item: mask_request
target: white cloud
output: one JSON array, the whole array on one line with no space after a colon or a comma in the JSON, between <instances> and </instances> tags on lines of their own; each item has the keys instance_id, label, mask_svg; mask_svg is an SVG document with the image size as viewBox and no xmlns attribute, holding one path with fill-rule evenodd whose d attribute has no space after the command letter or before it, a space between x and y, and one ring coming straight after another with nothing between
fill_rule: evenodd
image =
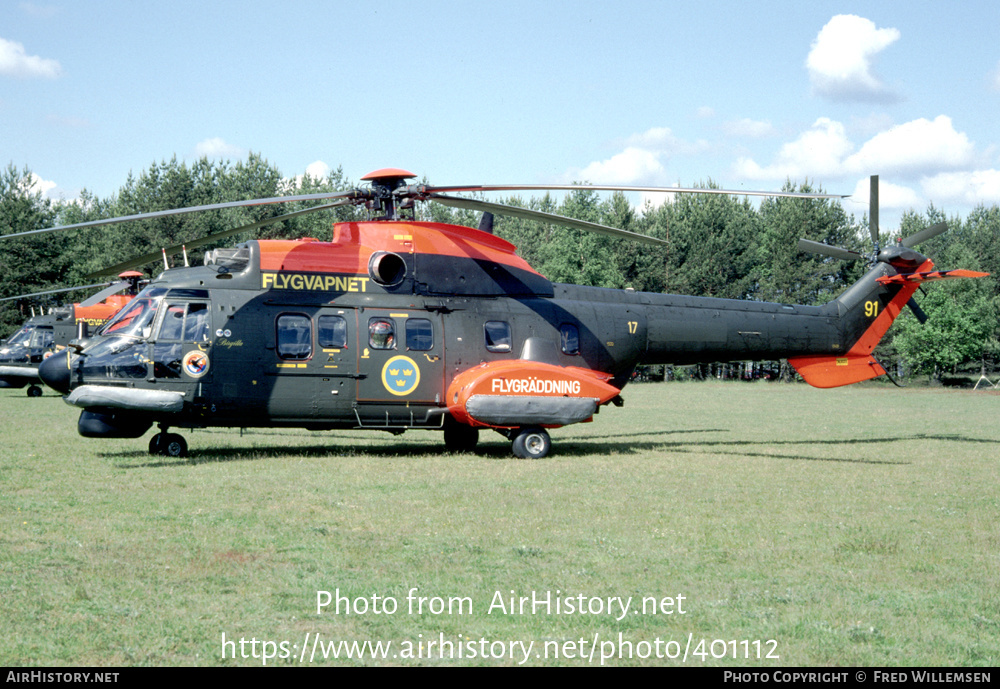
<instances>
[{"instance_id":1,"label":"white cloud","mask_svg":"<svg viewBox=\"0 0 1000 689\"><path fill-rule=\"evenodd\" d=\"M873 173L913 178L975 165L977 157L974 145L965 133L956 131L950 117L940 115L932 121L922 118L892 127L873 136L856 151L843 124L826 118L821 118L795 140L783 145L771 164L764 166L749 158L739 158L733 167L737 174L748 179L800 179L820 177L830 178Z\"/></svg>"},{"instance_id":2,"label":"white cloud","mask_svg":"<svg viewBox=\"0 0 1000 689\"><path fill-rule=\"evenodd\" d=\"M1000 63L999 61L996 67L991 74L990 82L993 89L999 91L1000 91Z\"/></svg>"},{"instance_id":3,"label":"white cloud","mask_svg":"<svg viewBox=\"0 0 1000 689\"><path fill-rule=\"evenodd\" d=\"M969 204L989 204L1000 203L1000 170L989 169L981 170L940 173L922 180L922 185L925 195L933 199L938 203L942 203L950 201Z\"/></svg>"},{"instance_id":4,"label":"white cloud","mask_svg":"<svg viewBox=\"0 0 1000 689\"><path fill-rule=\"evenodd\" d=\"M894 28L878 29L872 21L855 15L836 15L820 30L805 61L815 93L836 100L891 101L898 99L873 72L873 61L875 56L900 38L900 31Z\"/></svg>"},{"instance_id":5,"label":"white cloud","mask_svg":"<svg viewBox=\"0 0 1000 689\"><path fill-rule=\"evenodd\" d=\"M306 174L315 179L325 179L331 170L330 166L323 161L317 160L306 167Z\"/></svg>"},{"instance_id":6,"label":"white cloud","mask_svg":"<svg viewBox=\"0 0 1000 689\"><path fill-rule=\"evenodd\" d=\"M58 61L27 54L22 44L0 38L0 75L11 76L21 78L57 78L61 73L61 67Z\"/></svg>"},{"instance_id":7,"label":"white cloud","mask_svg":"<svg viewBox=\"0 0 1000 689\"><path fill-rule=\"evenodd\" d=\"M819 118L809 130L801 134L797 139L782 146L773 164L763 167L747 157L736 160L734 167L737 174L748 179L780 179L785 178L798 179L836 176L842 172L844 158L854 149L842 124L827 118Z\"/></svg>"},{"instance_id":8,"label":"white cloud","mask_svg":"<svg viewBox=\"0 0 1000 689\"><path fill-rule=\"evenodd\" d=\"M219 137L214 137L199 142L195 147L195 153L197 157L218 158L242 158L247 152L236 146L229 144Z\"/></svg>"},{"instance_id":9,"label":"white cloud","mask_svg":"<svg viewBox=\"0 0 1000 689\"><path fill-rule=\"evenodd\" d=\"M943 168L954 168L971 165L974 158L974 147L965 134L954 130L951 118L941 115L932 121L922 118L893 127L876 135L863 145L859 151L845 160L844 165L847 170L856 171L875 169L885 173L908 174L920 174Z\"/></svg>"},{"instance_id":10,"label":"white cloud","mask_svg":"<svg viewBox=\"0 0 1000 689\"><path fill-rule=\"evenodd\" d=\"M662 176L664 169L659 160L658 154L651 151L635 147L628 147L623 151L606 160L593 162L579 172L578 180L586 180L595 183L624 184L622 185L637 184Z\"/></svg>"},{"instance_id":11,"label":"white cloud","mask_svg":"<svg viewBox=\"0 0 1000 689\"><path fill-rule=\"evenodd\" d=\"M44 180L34 173L30 173L30 189L31 193L41 193L43 196L51 198L48 193L56 188L57 184L56 182Z\"/></svg>"},{"instance_id":12,"label":"white cloud","mask_svg":"<svg viewBox=\"0 0 1000 689\"><path fill-rule=\"evenodd\" d=\"M293 193L302 187L306 175L315 180L325 180L331 170L330 166L323 161L317 160L307 166L304 175L297 175L293 178L283 180L285 186L282 193Z\"/></svg>"},{"instance_id":13,"label":"white cloud","mask_svg":"<svg viewBox=\"0 0 1000 689\"><path fill-rule=\"evenodd\" d=\"M715 116L715 111L712 107L708 106L702 106L697 109L696 114L699 118L707 119L711 118Z\"/></svg>"}]
</instances>

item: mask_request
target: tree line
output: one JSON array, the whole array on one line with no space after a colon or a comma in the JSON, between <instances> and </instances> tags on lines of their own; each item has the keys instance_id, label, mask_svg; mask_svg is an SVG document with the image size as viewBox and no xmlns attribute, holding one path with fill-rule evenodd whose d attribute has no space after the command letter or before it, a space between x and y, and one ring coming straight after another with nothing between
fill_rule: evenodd
<instances>
[{"instance_id":1,"label":"tree line","mask_svg":"<svg viewBox=\"0 0 1000 689\"><path fill-rule=\"evenodd\" d=\"M556 225L500 216L495 219L495 233L517 245L519 254L551 281L606 287L785 303L822 304L834 298L866 270L865 261L849 262L798 252L797 240L805 237L870 255L872 250L867 217L850 216L835 199L767 198L757 204L739 196L678 194L669 202L636 209L622 193L605 196L583 189L557 199L549 194L528 199L512 196L500 202L607 225L663 239L666 244L654 247ZM905 213L897 232L879 237L882 245L940 221L947 221L951 230L918 247L941 268L968 268L992 273L986 279L943 281L916 295L929 320L922 326L906 309L875 354L888 369L941 376L967 369L993 371L1000 353L1000 207L980 205L965 218L947 217L935 207ZM85 190L73 201L51 201L32 189L31 171L10 165L0 174L0 235L167 209L249 199L345 190L355 186L338 168L322 178L287 179L259 154L240 161L162 161L128 177L118 191L105 199ZM93 275L103 269L170 246L296 211L322 202L300 202L228 209L6 240L0 247L0 297L95 282ZM218 245L229 246L249 238L329 238L332 222L364 219L364 209L345 205L332 210L282 220L249 234L223 239ZM480 214L430 203L419 209L419 219L477 227ZM7 336L26 319L28 302L0 302L0 334ZM819 192L808 183L787 183L783 191ZM163 269L162 260L139 268L151 277ZM66 303L86 299L86 291L58 296Z\"/></svg>"}]
</instances>

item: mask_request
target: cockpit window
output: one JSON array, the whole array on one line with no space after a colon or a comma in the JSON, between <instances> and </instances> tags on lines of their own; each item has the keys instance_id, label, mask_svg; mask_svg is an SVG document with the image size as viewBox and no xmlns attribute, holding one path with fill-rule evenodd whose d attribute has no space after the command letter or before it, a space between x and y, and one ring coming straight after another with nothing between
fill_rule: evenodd
<instances>
[{"instance_id":1,"label":"cockpit window","mask_svg":"<svg viewBox=\"0 0 1000 689\"><path fill-rule=\"evenodd\" d=\"M50 328L37 328L32 334L30 342L30 347L33 349L45 348L52 344L53 338L53 330Z\"/></svg>"},{"instance_id":2,"label":"cockpit window","mask_svg":"<svg viewBox=\"0 0 1000 689\"><path fill-rule=\"evenodd\" d=\"M157 341L172 341L201 342L208 339L208 318L209 314L208 305L204 303L167 303L157 337Z\"/></svg>"},{"instance_id":3,"label":"cockpit window","mask_svg":"<svg viewBox=\"0 0 1000 689\"><path fill-rule=\"evenodd\" d=\"M35 326L24 326L7 340L7 346L25 346L29 341Z\"/></svg>"},{"instance_id":4,"label":"cockpit window","mask_svg":"<svg viewBox=\"0 0 1000 689\"><path fill-rule=\"evenodd\" d=\"M152 324L160 299L156 298L141 298L137 297L110 321L98 331L98 335L124 335L136 337L148 337L150 333Z\"/></svg>"},{"instance_id":5,"label":"cockpit window","mask_svg":"<svg viewBox=\"0 0 1000 689\"><path fill-rule=\"evenodd\" d=\"M144 337L148 336L161 298L166 294L167 290L163 288L149 286L144 289L127 305L121 310L107 323L98 330L96 335L104 335L117 334Z\"/></svg>"}]
</instances>

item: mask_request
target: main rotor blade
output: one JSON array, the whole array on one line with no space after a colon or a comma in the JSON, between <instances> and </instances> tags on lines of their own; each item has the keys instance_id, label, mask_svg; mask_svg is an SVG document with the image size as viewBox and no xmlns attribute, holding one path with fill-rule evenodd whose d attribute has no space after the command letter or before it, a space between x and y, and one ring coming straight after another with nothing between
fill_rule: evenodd
<instances>
[{"instance_id":1,"label":"main rotor blade","mask_svg":"<svg viewBox=\"0 0 1000 689\"><path fill-rule=\"evenodd\" d=\"M15 296L10 297L0 298L0 301L4 301L21 299L73 291L91 289L97 287L103 287L107 286L108 282L103 282L95 284L73 287L50 290Z\"/></svg>"},{"instance_id":2,"label":"main rotor blade","mask_svg":"<svg viewBox=\"0 0 1000 689\"><path fill-rule=\"evenodd\" d=\"M192 249L235 235L250 231L278 222L310 213L350 204L353 199L346 199L336 202L317 206L285 214L228 230L208 235L199 239L170 246L91 273L86 277L93 278L109 274L116 275L122 271L132 269L160 259L164 250L170 256L185 247Z\"/></svg>"},{"instance_id":3,"label":"main rotor blade","mask_svg":"<svg viewBox=\"0 0 1000 689\"><path fill-rule=\"evenodd\" d=\"M131 283L128 281L122 281L112 285L107 288L96 293L80 304L81 307L91 307L101 302L106 298L119 292L129 287Z\"/></svg>"},{"instance_id":4,"label":"main rotor blade","mask_svg":"<svg viewBox=\"0 0 1000 689\"><path fill-rule=\"evenodd\" d=\"M352 200L366 198L366 192L359 190L349 190L351 191L322 193L303 195L277 197L228 202L150 212L114 218L97 220L67 225L28 231L0 236L0 240L50 232L110 225L133 221L160 218L206 211L303 201L334 199L347 199ZM317 210L324 207L320 206L310 210Z\"/></svg>"},{"instance_id":5,"label":"main rotor blade","mask_svg":"<svg viewBox=\"0 0 1000 689\"><path fill-rule=\"evenodd\" d=\"M466 198L447 196L440 194L435 193L428 195L428 199L446 206L461 208L517 217L531 221L552 223L621 238L629 239L638 242L656 246L668 244L667 242L653 237L563 216Z\"/></svg>"},{"instance_id":6,"label":"main rotor blade","mask_svg":"<svg viewBox=\"0 0 1000 689\"><path fill-rule=\"evenodd\" d=\"M421 196L426 194L433 195L441 193L464 192L519 191L575 191L582 190L636 192L682 193L748 196L783 197L811 199L827 199L846 198L850 195L797 192L784 192L716 189L707 188L661 187L580 184L564 185L482 185L448 186L412 185L399 189L396 193L401 195L414 194Z\"/></svg>"},{"instance_id":7,"label":"main rotor blade","mask_svg":"<svg viewBox=\"0 0 1000 689\"><path fill-rule=\"evenodd\" d=\"M941 222L924 229L901 240L902 245L910 248L947 231L948 226L946 222Z\"/></svg>"},{"instance_id":8,"label":"main rotor blade","mask_svg":"<svg viewBox=\"0 0 1000 689\"><path fill-rule=\"evenodd\" d=\"M862 254L854 251L805 239L799 239L798 246L799 251L820 254L835 258L846 260L858 260L863 258Z\"/></svg>"}]
</instances>

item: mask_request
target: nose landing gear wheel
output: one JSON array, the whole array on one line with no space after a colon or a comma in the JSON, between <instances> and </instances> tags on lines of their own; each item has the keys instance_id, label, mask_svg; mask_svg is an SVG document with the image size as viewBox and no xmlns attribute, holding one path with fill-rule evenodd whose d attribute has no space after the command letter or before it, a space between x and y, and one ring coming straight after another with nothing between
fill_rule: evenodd
<instances>
[{"instance_id":1,"label":"nose landing gear wheel","mask_svg":"<svg viewBox=\"0 0 1000 689\"><path fill-rule=\"evenodd\" d=\"M546 457L551 448L551 440L548 433L544 429L535 427L521 428L515 436L512 443L512 450L514 455L520 458L531 459L538 459Z\"/></svg>"},{"instance_id":2,"label":"nose landing gear wheel","mask_svg":"<svg viewBox=\"0 0 1000 689\"><path fill-rule=\"evenodd\" d=\"M181 435L172 433L160 432L155 435L150 439L149 446L149 454L173 457L185 457L187 454L187 443Z\"/></svg>"}]
</instances>

